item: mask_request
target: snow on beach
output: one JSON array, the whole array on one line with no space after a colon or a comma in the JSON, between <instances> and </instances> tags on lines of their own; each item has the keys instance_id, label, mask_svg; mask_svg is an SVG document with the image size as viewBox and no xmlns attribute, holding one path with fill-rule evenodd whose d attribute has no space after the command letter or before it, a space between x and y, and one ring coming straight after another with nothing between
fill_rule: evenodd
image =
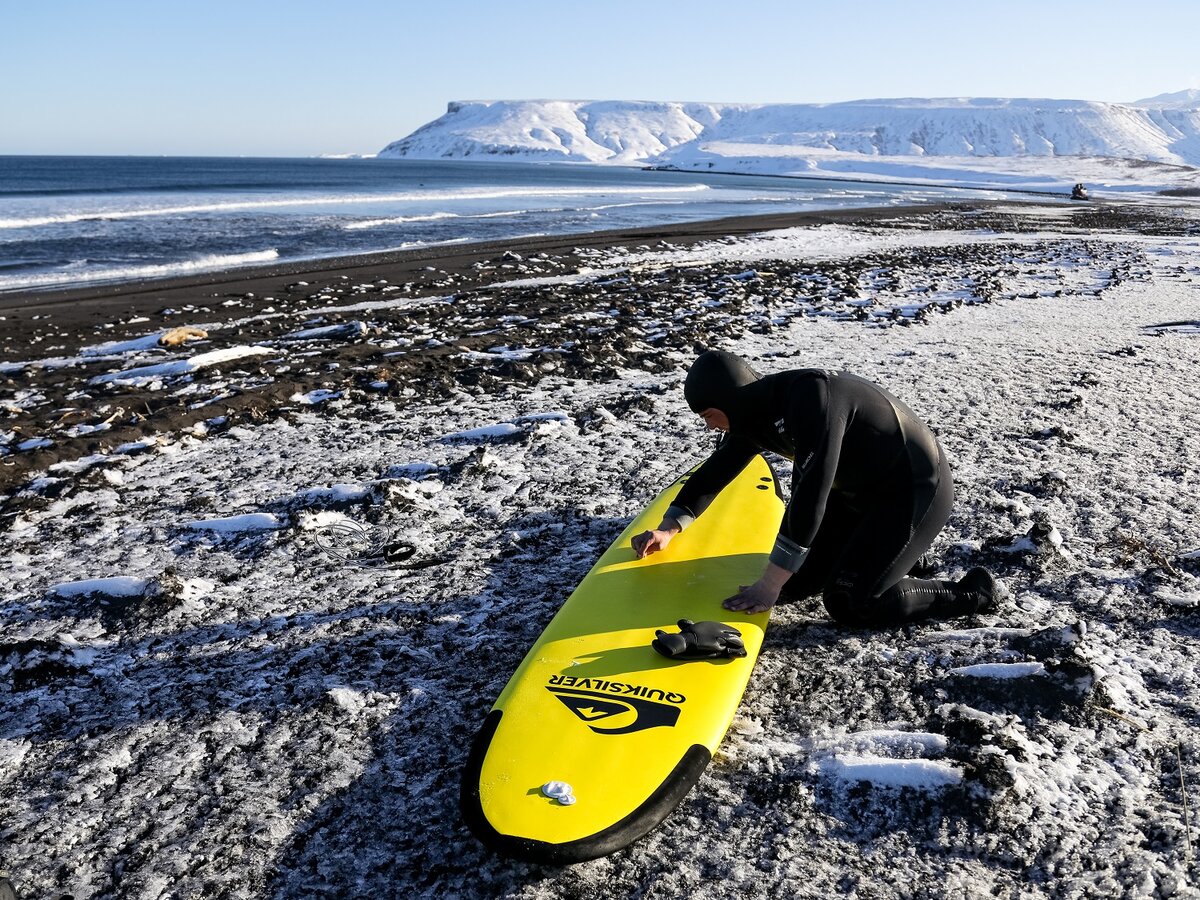
<instances>
[{"instance_id":1,"label":"snow on beach","mask_svg":"<svg viewBox=\"0 0 1200 900\"><path fill-rule=\"evenodd\" d=\"M5 499L1 543L9 572L0 640L0 863L28 896L430 897L735 896L1195 897L1198 778L1197 606L1200 505L1194 461L1200 457L1200 340L1162 324L1200 319L1200 232L1189 219L1161 229L1096 231L1065 215L985 215L940 215L861 227L813 227L693 246L587 251L576 260L605 272L584 280L531 267L534 284L446 292L444 301L381 311L346 332L322 331L370 292L328 294L319 323L297 313L249 328L252 347L289 333L288 352L160 373L160 389L199 403L309 366L310 381L277 389L278 414L250 423L196 411L212 422L34 472ZM561 871L514 863L485 853L457 818L457 779L473 730L557 606L636 511L713 443L681 401L681 377L699 342L739 351L767 371L807 365L847 369L884 383L935 426L955 468L957 508L934 548L945 575L988 564L1009 590L994 615L874 633L835 628L815 600L778 608L738 718L704 778L662 826L626 852ZM122 377L147 359L83 357L46 375L125 406L148 387ZM313 406L290 399L319 389L345 395ZM231 328L208 342L239 346Z\"/></svg>"}]
</instances>

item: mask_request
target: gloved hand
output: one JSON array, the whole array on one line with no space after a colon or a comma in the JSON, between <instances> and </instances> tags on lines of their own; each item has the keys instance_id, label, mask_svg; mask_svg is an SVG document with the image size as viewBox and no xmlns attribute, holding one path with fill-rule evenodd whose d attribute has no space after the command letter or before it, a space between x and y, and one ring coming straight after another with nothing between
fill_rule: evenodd
<instances>
[{"instance_id":1,"label":"gloved hand","mask_svg":"<svg viewBox=\"0 0 1200 900\"><path fill-rule=\"evenodd\" d=\"M739 630L718 621L704 621L697 623L682 618L678 623L680 633L669 633L658 629L652 647L659 653L669 658L688 660L745 657L747 654Z\"/></svg>"}]
</instances>

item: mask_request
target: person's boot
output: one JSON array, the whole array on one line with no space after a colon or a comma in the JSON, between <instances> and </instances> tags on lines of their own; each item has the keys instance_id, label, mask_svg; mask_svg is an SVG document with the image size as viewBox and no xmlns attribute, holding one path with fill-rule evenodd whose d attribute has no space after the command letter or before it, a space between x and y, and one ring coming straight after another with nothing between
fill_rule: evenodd
<instances>
[{"instance_id":1,"label":"person's boot","mask_svg":"<svg viewBox=\"0 0 1200 900\"><path fill-rule=\"evenodd\" d=\"M893 608L901 620L914 620L922 618L949 619L991 610L995 605L995 581L987 570L978 567L970 570L957 582L921 579L906 577L887 592L888 606Z\"/></svg>"},{"instance_id":2,"label":"person's boot","mask_svg":"<svg viewBox=\"0 0 1200 900\"><path fill-rule=\"evenodd\" d=\"M985 569L981 567L974 567L965 574L957 583L954 588L961 604L965 606L974 605L969 613L978 613L989 612L996 608L998 599L997 585L992 575Z\"/></svg>"}]
</instances>

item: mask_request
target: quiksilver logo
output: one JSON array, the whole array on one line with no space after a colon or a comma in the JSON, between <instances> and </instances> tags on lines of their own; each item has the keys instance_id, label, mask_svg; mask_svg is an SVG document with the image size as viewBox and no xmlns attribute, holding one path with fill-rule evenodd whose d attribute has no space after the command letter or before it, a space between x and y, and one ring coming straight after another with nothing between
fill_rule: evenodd
<instances>
[{"instance_id":1,"label":"quiksilver logo","mask_svg":"<svg viewBox=\"0 0 1200 900\"><path fill-rule=\"evenodd\" d=\"M644 686L593 678L580 678L559 675L550 677L547 689L592 730L600 734L625 734L657 727L672 727L677 723L685 696L676 692L668 692Z\"/></svg>"}]
</instances>

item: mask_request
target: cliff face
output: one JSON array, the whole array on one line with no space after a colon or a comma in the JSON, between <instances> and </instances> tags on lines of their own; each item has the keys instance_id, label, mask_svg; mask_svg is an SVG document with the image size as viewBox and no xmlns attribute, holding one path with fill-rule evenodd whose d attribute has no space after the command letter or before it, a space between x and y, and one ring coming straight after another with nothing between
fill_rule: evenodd
<instances>
[{"instance_id":1,"label":"cliff face","mask_svg":"<svg viewBox=\"0 0 1200 900\"><path fill-rule=\"evenodd\" d=\"M707 125L720 120L719 108L700 104L665 103L540 101L501 101L493 102L450 102L446 114L380 151L380 157L435 158L464 158L486 156L540 160L635 163L649 160L672 147L696 139Z\"/></svg>"},{"instance_id":2,"label":"cliff face","mask_svg":"<svg viewBox=\"0 0 1200 900\"><path fill-rule=\"evenodd\" d=\"M833 104L707 104L701 103L539 100L449 103L446 114L380 151L380 157L427 159L495 158L516 160L667 165L689 168L707 165L714 153L720 156L791 157L797 164L832 153L876 157L1091 157L1140 160L1171 165L1200 166L1200 99L1183 92L1128 105L1086 101L982 98L870 100Z\"/></svg>"}]
</instances>

